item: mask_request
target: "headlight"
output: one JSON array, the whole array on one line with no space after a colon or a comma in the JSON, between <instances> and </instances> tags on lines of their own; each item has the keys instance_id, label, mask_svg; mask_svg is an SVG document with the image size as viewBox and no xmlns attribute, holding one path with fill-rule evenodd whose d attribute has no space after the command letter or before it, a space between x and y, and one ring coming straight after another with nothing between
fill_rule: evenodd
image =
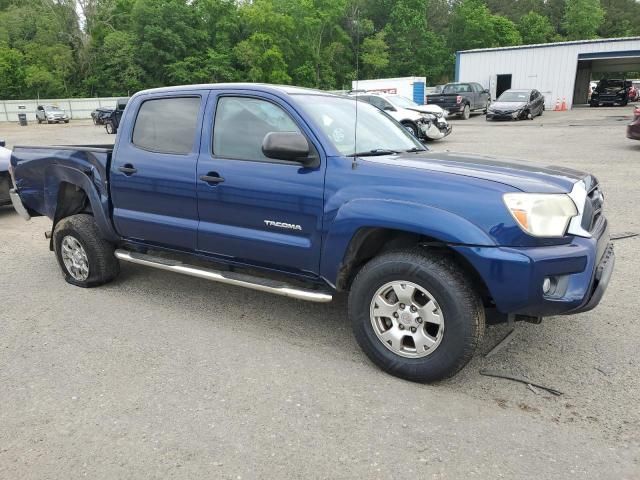
<instances>
[{"instance_id":1,"label":"headlight","mask_svg":"<svg viewBox=\"0 0 640 480\"><path fill-rule=\"evenodd\" d=\"M506 193L503 197L506 206L520 227L526 232L533 236L540 237L561 237L565 234L571 218L579 214L576 206L570 197L565 194Z\"/></svg>"},{"instance_id":2,"label":"headlight","mask_svg":"<svg viewBox=\"0 0 640 480\"><path fill-rule=\"evenodd\" d=\"M436 120L436 116L432 114L428 113L422 113L421 115L424 120L429 121L434 121Z\"/></svg>"}]
</instances>

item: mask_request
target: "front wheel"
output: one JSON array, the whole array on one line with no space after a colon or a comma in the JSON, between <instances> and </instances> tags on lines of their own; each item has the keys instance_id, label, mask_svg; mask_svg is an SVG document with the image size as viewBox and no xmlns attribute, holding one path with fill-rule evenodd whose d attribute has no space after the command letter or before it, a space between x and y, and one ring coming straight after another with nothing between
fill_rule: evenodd
<instances>
[{"instance_id":1,"label":"front wheel","mask_svg":"<svg viewBox=\"0 0 640 480\"><path fill-rule=\"evenodd\" d=\"M402 125L413 134L414 137L418 138L418 131L417 127L414 123L410 122L403 122Z\"/></svg>"},{"instance_id":2,"label":"front wheel","mask_svg":"<svg viewBox=\"0 0 640 480\"><path fill-rule=\"evenodd\" d=\"M374 363L392 375L418 382L431 382L452 376L467 364L483 336L485 320L483 305L471 283L454 261L441 254L431 254L418 249L412 249L388 253L375 258L363 267L354 280L349 297L349 316L356 339L363 350Z\"/></svg>"},{"instance_id":3,"label":"front wheel","mask_svg":"<svg viewBox=\"0 0 640 480\"><path fill-rule=\"evenodd\" d=\"M105 127L107 134L114 134L115 132L115 130L113 125L111 122L107 122L105 125Z\"/></svg>"},{"instance_id":4,"label":"front wheel","mask_svg":"<svg viewBox=\"0 0 640 480\"><path fill-rule=\"evenodd\" d=\"M77 214L60 220L54 229L53 238L54 250L60 267L67 282L80 287L92 287L104 284L114 279L119 273L119 263L114 254L114 246L102 238L93 217L87 214Z\"/></svg>"}]
</instances>

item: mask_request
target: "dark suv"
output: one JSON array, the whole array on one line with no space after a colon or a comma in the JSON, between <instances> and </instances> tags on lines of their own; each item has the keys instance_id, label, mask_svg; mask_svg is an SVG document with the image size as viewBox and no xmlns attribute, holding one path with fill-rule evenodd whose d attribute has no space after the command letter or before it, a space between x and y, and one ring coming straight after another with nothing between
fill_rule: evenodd
<instances>
[{"instance_id":1,"label":"dark suv","mask_svg":"<svg viewBox=\"0 0 640 480\"><path fill-rule=\"evenodd\" d=\"M602 79L598 84L591 96L590 105L592 107L597 107L601 105L613 105L617 104L621 106L626 106L629 100L629 92L632 85L631 81L615 79Z\"/></svg>"}]
</instances>

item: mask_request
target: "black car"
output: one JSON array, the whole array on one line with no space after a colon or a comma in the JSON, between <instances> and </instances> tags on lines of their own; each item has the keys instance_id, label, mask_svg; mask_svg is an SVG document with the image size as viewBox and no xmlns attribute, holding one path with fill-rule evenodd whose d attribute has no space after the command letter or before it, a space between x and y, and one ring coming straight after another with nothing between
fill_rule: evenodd
<instances>
[{"instance_id":1,"label":"black car","mask_svg":"<svg viewBox=\"0 0 640 480\"><path fill-rule=\"evenodd\" d=\"M545 109L545 98L540 92L534 89L519 90L513 89L504 91L497 100L488 107L486 117L487 120L496 119L515 120L522 119L532 119L537 116L542 115Z\"/></svg>"},{"instance_id":2,"label":"black car","mask_svg":"<svg viewBox=\"0 0 640 480\"><path fill-rule=\"evenodd\" d=\"M109 115L104 118L103 122L105 126L106 132L109 134L116 134L119 126L120 120L124 112L126 105L130 98L119 98L116 103L116 109L111 111Z\"/></svg>"},{"instance_id":3,"label":"black car","mask_svg":"<svg viewBox=\"0 0 640 480\"><path fill-rule=\"evenodd\" d=\"M617 104L621 106L626 106L629 100L629 92L633 83L630 81L615 79L602 79L592 93L590 101L590 107L597 107L601 105L613 105Z\"/></svg>"},{"instance_id":4,"label":"black car","mask_svg":"<svg viewBox=\"0 0 640 480\"><path fill-rule=\"evenodd\" d=\"M104 125L104 120L111 115L114 110L113 108L100 107L96 109L90 114L95 125Z\"/></svg>"}]
</instances>

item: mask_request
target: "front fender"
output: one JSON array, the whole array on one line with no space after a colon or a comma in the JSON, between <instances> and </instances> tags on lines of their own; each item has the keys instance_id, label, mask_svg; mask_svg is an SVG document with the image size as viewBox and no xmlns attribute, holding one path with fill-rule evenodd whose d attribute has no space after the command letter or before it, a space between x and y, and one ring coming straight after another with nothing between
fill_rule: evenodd
<instances>
[{"instance_id":1,"label":"front fender","mask_svg":"<svg viewBox=\"0 0 640 480\"><path fill-rule=\"evenodd\" d=\"M113 242L119 241L119 237L115 232L108 216L109 207L107 191L99 191L94 180L100 185L101 179L95 177L100 173L93 167L88 168L86 172L74 168L61 165L52 165L47 168L44 177L45 181L44 188L44 204L46 215L53 220L54 224L59 220L56 216L61 184L67 183L82 189L87 195L95 221L102 236L106 240Z\"/></svg>"},{"instance_id":2,"label":"front fender","mask_svg":"<svg viewBox=\"0 0 640 480\"><path fill-rule=\"evenodd\" d=\"M464 245L495 246L495 242L477 226L468 220L448 211L425 205L395 200L387 200L362 198L350 201L341 206L326 233L323 243L321 261L321 275L334 286L350 242L360 228L384 228L422 235L444 243Z\"/></svg>"}]
</instances>

